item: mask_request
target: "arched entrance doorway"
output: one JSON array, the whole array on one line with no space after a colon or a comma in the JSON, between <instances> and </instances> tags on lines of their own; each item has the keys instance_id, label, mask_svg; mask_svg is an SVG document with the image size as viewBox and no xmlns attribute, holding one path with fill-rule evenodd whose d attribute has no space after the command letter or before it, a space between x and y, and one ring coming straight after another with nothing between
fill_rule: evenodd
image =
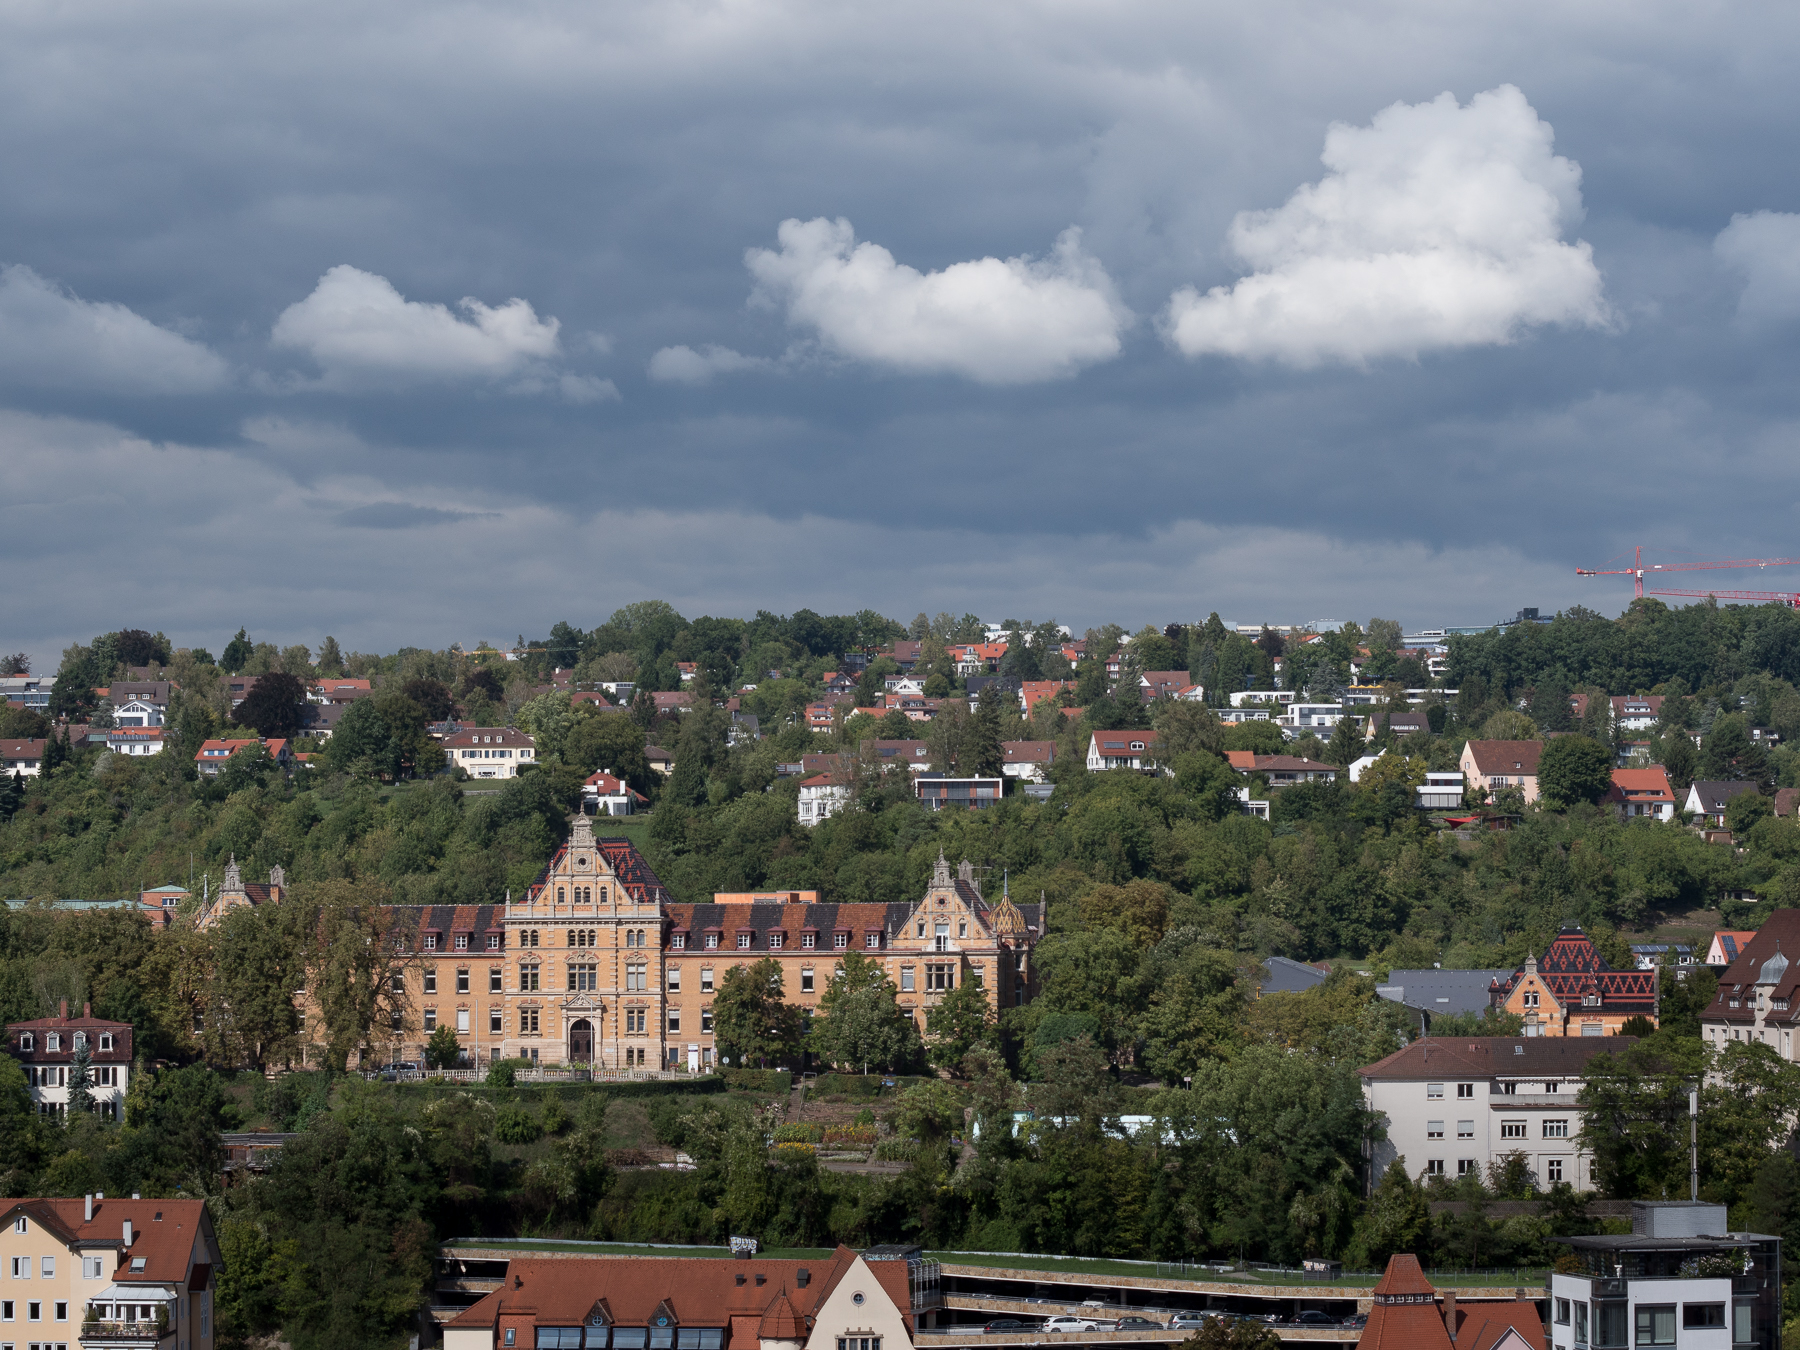
<instances>
[{"instance_id":1,"label":"arched entrance doorway","mask_svg":"<svg viewBox=\"0 0 1800 1350\"><path fill-rule=\"evenodd\" d=\"M589 1019L581 1018L573 1022L569 1029L568 1059L572 1063L591 1064L593 1060L594 1044L594 1031Z\"/></svg>"}]
</instances>

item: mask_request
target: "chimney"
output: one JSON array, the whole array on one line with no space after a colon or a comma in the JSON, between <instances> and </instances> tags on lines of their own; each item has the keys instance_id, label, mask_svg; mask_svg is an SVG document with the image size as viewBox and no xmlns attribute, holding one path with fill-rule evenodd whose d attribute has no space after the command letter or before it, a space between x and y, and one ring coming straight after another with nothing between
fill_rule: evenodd
<instances>
[{"instance_id":1,"label":"chimney","mask_svg":"<svg viewBox=\"0 0 1800 1350\"><path fill-rule=\"evenodd\" d=\"M84 1210L84 1222L92 1222L93 1218L94 1202L94 1195L88 1192L85 1197Z\"/></svg>"},{"instance_id":2,"label":"chimney","mask_svg":"<svg viewBox=\"0 0 1800 1350\"><path fill-rule=\"evenodd\" d=\"M91 1010L91 1003L84 1001L82 1015L84 1019L91 1019L92 1015Z\"/></svg>"},{"instance_id":3,"label":"chimney","mask_svg":"<svg viewBox=\"0 0 1800 1350\"><path fill-rule=\"evenodd\" d=\"M66 1021L68 1017L68 1000L65 998L59 1002L59 1016L60 1020Z\"/></svg>"},{"instance_id":4,"label":"chimney","mask_svg":"<svg viewBox=\"0 0 1800 1350\"><path fill-rule=\"evenodd\" d=\"M133 1229L131 1220L125 1219L122 1224L123 1246L128 1249L132 1245L133 1237Z\"/></svg>"},{"instance_id":5,"label":"chimney","mask_svg":"<svg viewBox=\"0 0 1800 1350\"><path fill-rule=\"evenodd\" d=\"M1446 1332L1453 1344L1456 1338L1457 1322L1457 1306L1456 1297L1453 1291L1447 1291L1443 1300L1444 1317Z\"/></svg>"}]
</instances>

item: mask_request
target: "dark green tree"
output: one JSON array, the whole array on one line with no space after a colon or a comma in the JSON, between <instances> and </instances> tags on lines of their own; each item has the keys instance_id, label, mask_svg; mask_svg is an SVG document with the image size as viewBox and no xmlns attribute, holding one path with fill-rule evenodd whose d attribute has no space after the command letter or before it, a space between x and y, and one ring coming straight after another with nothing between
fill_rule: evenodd
<instances>
[{"instance_id":1,"label":"dark green tree","mask_svg":"<svg viewBox=\"0 0 1800 1350\"><path fill-rule=\"evenodd\" d=\"M1352 763L1364 753L1366 745L1361 728L1361 718L1346 710L1346 714L1338 719L1326 748L1327 762L1346 767Z\"/></svg>"},{"instance_id":2,"label":"dark green tree","mask_svg":"<svg viewBox=\"0 0 1800 1350\"><path fill-rule=\"evenodd\" d=\"M271 672L257 677L245 697L232 712L232 720L239 726L254 729L263 737L292 737L300 728L306 689L299 677L283 672Z\"/></svg>"},{"instance_id":3,"label":"dark green tree","mask_svg":"<svg viewBox=\"0 0 1800 1350\"><path fill-rule=\"evenodd\" d=\"M228 674L238 673L250 659L254 651L254 644L247 638L247 631L241 627L235 636L225 647L218 662L220 670Z\"/></svg>"},{"instance_id":4,"label":"dark green tree","mask_svg":"<svg viewBox=\"0 0 1800 1350\"><path fill-rule=\"evenodd\" d=\"M78 1119L94 1110L92 1063L92 1053L88 1033L82 1032L76 1035L68 1073L68 1112L71 1117Z\"/></svg>"},{"instance_id":5,"label":"dark green tree","mask_svg":"<svg viewBox=\"0 0 1800 1350\"><path fill-rule=\"evenodd\" d=\"M909 1065L919 1056L919 1037L912 1017L898 1007L895 988L881 964L856 951L848 951L837 965L821 998L809 1039L810 1048L827 1063L848 1068L900 1069Z\"/></svg>"},{"instance_id":6,"label":"dark green tree","mask_svg":"<svg viewBox=\"0 0 1800 1350\"><path fill-rule=\"evenodd\" d=\"M970 1050L991 1040L995 1027L993 1009L986 990L965 971L962 980L928 1011L927 1032L929 1039L928 1053L932 1063L937 1067L958 1071Z\"/></svg>"},{"instance_id":7,"label":"dark green tree","mask_svg":"<svg viewBox=\"0 0 1800 1350\"><path fill-rule=\"evenodd\" d=\"M441 1024L434 1030L425 1047L425 1062L430 1069L452 1069L456 1067L461 1053L461 1048L453 1028L446 1024Z\"/></svg>"},{"instance_id":8,"label":"dark green tree","mask_svg":"<svg viewBox=\"0 0 1800 1350\"><path fill-rule=\"evenodd\" d=\"M1567 734L1550 739L1544 745L1538 764L1539 794L1546 806L1552 809L1564 809L1582 802L1598 802L1612 787L1612 755L1605 745L1579 734Z\"/></svg>"},{"instance_id":9,"label":"dark green tree","mask_svg":"<svg viewBox=\"0 0 1800 1350\"><path fill-rule=\"evenodd\" d=\"M799 1051L806 1030L801 1009L784 1001L782 967L775 959L765 957L750 965L734 967L726 971L713 1004L715 1037L721 1053L733 1065L767 1067L769 1061L790 1058Z\"/></svg>"}]
</instances>

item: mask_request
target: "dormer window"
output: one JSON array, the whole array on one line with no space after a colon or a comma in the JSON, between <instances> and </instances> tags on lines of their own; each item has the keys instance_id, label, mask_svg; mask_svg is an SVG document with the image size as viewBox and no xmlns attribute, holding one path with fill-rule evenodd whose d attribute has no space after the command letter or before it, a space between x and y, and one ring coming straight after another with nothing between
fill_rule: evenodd
<instances>
[{"instance_id":1,"label":"dormer window","mask_svg":"<svg viewBox=\"0 0 1800 1350\"><path fill-rule=\"evenodd\" d=\"M19 1039L19 1048L23 1051L31 1051L34 1047L34 1036L30 1033L22 1033Z\"/></svg>"},{"instance_id":2,"label":"dormer window","mask_svg":"<svg viewBox=\"0 0 1800 1350\"><path fill-rule=\"evenodd\" d=\"M46 1039L46 1050L53 1052L60 1051L61 1047L61 1039L59 1033L52 1032L47 1034Z\"/></svg>"},{"instance_id":3,"label":"dormer window","mask_svg":"<svg viewBox=\"0 0 1800 1350\"><path fill-rule=\"evenodd\" d=\"M106 1052L113 1050L113 1035L110 1033L101 1033L99 1037L99 1051ZM1785 1000L1782 1005L1785 1006Z\"/></svg>"}]
</instances>

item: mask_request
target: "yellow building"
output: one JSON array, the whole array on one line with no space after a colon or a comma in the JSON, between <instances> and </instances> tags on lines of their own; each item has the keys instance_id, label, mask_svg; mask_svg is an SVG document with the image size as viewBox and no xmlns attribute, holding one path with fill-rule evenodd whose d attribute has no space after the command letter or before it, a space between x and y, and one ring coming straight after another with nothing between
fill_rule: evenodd
<instances>
[{"instance_id":1,"label":"yellow building","mask_svg":"<svg viewBox=\"0 0 1800 1350\"><path fill-rule=\"evenodd\" d=\"M1505 982L1496 981L1489 995L1494 1006L1523 1018L1525 1035L1551 1037L1616 1035L1627 1019L1642 1015L1654 1025L1659 1017L1658 971L1613 970L1580 927L1564 927L1540 959L1532 957Z\"/></svg>"},{"instance_id":2,"label":"yellow building","mask_svg":"<svg viewBox=\"0 0 1800 1350\"><path fill-rule=\"evenodd\" d=\"M500 906L391 907L387 935L404 958L394 971L403 1025L374 1050L376 1060L419 1060L432 1030L451 1025L470 1062L520 1057L546 1064L578 1064L613 1069L706 1069L716 1062L711 1003L727 969L768 957L780 962L786 999L806 1008L815 1007L838 960L852 949L881 963L896 987L900 1006L924 1024L930 1008L955 986L972 980L986 990L997 1011L1027 1001L1034 985L1031 952L1041 932L1040 906L986 900L967 861L954 874L941 856L925 896L914 904L828 904L804 891L719 894L705 904L676 904L632 844L620 838L596 838L587 817L576 817L571 833L522 900Z\"/></svg>"},{"instance_id":3,"label":"yellow building","mask_svg":"<svg viewBox=\"0 0 1800 1350\"><path fill-rule=\"evenodd\" d=\"M68 1350L71 1345L112 1350L211 1350L213 1342L213 1290L221 1254L202 1200L78 1198L13 1200L0 1214L0 1346L12 1350Z\"/></svg>"}]
</instances>

